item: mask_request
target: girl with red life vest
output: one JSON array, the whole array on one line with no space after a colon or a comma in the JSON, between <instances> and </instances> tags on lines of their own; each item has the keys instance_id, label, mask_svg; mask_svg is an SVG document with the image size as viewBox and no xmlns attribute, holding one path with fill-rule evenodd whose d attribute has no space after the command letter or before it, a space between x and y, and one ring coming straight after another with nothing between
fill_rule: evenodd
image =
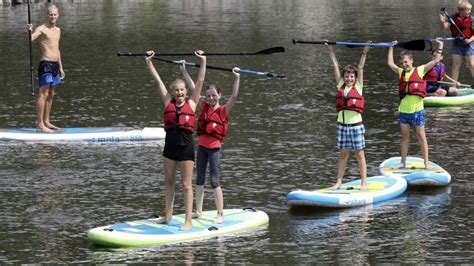
<instances>
[{"instance_id":1,"label":"girl with red life vest","mask_svg":"<svg viewBox=\"0 0 474 266\"><path fill-rule=\"evenodd\" d=\"M453 79L448 75L447 76L445 65L441 62L437 64L431 69L429 69L423 78L426 82L426 96L432 96L443 97L448 95L453 96L457 95L457 87L459 87L460 83ZM456 85L454 86L443 86L438 82L443 80L445 78ZM442 61L443 57L442 52L436 50L432 52L432 59L435 59L436 53L440 53L441 59Z\"/></svg>"},{"instance_id":2,"label":"girl with red life vest","mask_svg":"<svg viewBox=\"0 0 474 266\"><path fill-rule=\"evenodd\" d=\"M365 46L357 68L353 66L349 65L344 68L341 75L336 57L332 47L326 44L333 67L338 90L336 94L336 110L338 114L337 121L337 147L340 151L337 173L337 178L336 182L331 189L336 189L341 186L347 163L351 150L355 150L355 155L358 162L361 179L361 190L365 190L367 186L367 169L364 152L365 144L365 128L362 122L362 114L364 106L363 85L363 70L365 63L367 53L371 47Z\"/></svg>"},{"instance_id":3,"label":"girl with red life vest","mask_svg":"<svg viewBox=\"0 0 474 266\"><path fill-rule=\"evenodd\" d=\"M423 99L426 95L426 81L422 79L426 72L440 62L443 46L443 42L437 40L438 46L437 52L432 60L424 65L413 67L413 57L409 52L402 51L398 58L400 67L394 63L393 52L393 47L389 47L388 58L388 65L393 72L397 73L399 80L399 94L400 102L398 110L400 114L399 117L401 133L401 161L398 168L405 168L409 142L410 126L415 127L417 137L419 141L422 155L424 160L425 168L429 170L428 145L424 129L425 121L425 112L423 104ZM396 44L395 40L393 43Z\"/></svg>"},{"instance_id":4,"label":"girl with red life vest","mask_svg":"<svg viewBox=\"0 0 474 266\"><path fill-rule=\"evenodd\" d=\"M165 198L166 212L164 217L158 219L156 223L166 223L171 221L173 213L173 207L175 191L176 175L177 166L179 166L181 174L184 198L185 212L185 221L181 230L190 230L192 227L192 210L193 200L192 179L194 164L194 143L193 138L195 115L195 110L198 104L204 81L206 69L206 58L203 54L203 51L196 51L195 54L200 60L200 68L196 84L189 99L186 99L187 94L187 90L185 81L180 79L175 80L171 85L172 93L168 92L158 73L152 63L152 59L155 54L153 51L147 51L146 63L151 75L157 83L158 90L165 106L164 119L164 127L166 132L165 145L163 153L165 184ZM186 71L184 61L180 67L181 71L185 77L189 76Z\"/></svg>"},{"instance_id":5,"label":"girl with red life vest","mask_svg":"<svg viewBox=\"0 0 474 266\"><path fill-rule=\"evenodd\" d=\"M456 26L450 24L450 20L444 14L440 14L439 17L443 29L448 29L449 27L452 37L461 37L464 35L465 39L461 38L454 40L452 51L452 68L451 77L456 80L458 80L462 59L464 57L471 73L471 77L474 77L474 27L473 23L474 17L471 16L471 10L472 6L467 0L460 0L458 6L458 12L450 17Z\"/></svg>"},{"instance_id":6,"label":"girl with red life vest","mask_svg":"<svg viewBox=\"0 0 474 266\"><path fill-rule=\"evenodd\" d=\"M209 164L210 181L214 194L217 212L217 216L213 223L222 223L224 219L223 207L224 209L223 195L219 180L220 174L220 151L222 142L226 135L228 126L228 116L238 97L240 80L239 68L233 68L233 73L235 77L232 94L225 105L220 105L219 100L222 96L220 89L216 85L211 84L206 91L206 100L202 104L199 118L197 132L198 136L198 147L196 163L196 170L197 174L196 181L196 210L195 217L200 217L203 211L204 189L206 169Z\"/></svg>"}]
</instances>

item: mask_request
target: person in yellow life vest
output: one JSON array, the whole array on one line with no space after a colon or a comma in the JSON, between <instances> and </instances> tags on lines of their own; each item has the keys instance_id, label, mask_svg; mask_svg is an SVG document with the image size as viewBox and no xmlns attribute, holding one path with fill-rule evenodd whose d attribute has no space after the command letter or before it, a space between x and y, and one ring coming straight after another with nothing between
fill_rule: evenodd
<instances>
[{"instance_id":1,"label":"person in yellow life vest","mask_svg":"<svg viewBox=\"0 0 474 266\"><path fill-rule=\"evenodd\" d=\"M336 182L331 189L336 189L341 186L347 163L351 150L355 151L355 155L358 162L361 179L361 190L365 190L367 186L367 169L364 152L365 144L365 128L362 122L362 114L364 106L364 98L362 90L363 86L363 69L365 64L366 56L371 47L365 46L363 50L362 55L357 68L351 65L344 67L341 74L336 56L331 46L326 44L334 72L338 90L336 94L337 128L337 148L340 150Z\"/></svg>"},{"instance_id":2,"label":"person in yellow life vest","mask_svg":"<svg viewBox=\"0 0 474 266\"><path fill-rule=\"evenodd\" d=\"M164 127L166 132L164 149L163 154L163 165L165 181L165 217L158 218L157 223L167 223L172 220L176 178L176 173L178 166L180 170L184 195L185 219L182 230L192 230L192 213L193 199L192 180L194 164L194 143L193 138L195 115L195 111L200 99L206 71L206 58L203 51L195 51L195 55L200 59L200 67L196 84L189 99L186 98L187 94L186 82L181 79L175 80L171 85L171 92L168 91L152 62L152 58L156 54L152 51L147 51L146 64L150 73L157 84L158 91L164 104L165 109L164 116ZM181 67L181 72L185 72L184 61ZM187 72L182 74L187 76Z\"/></svg>"},{"instance_id":3,"label":"person in yellow life vest","mask_svg":"<svg viewBox=\"0 0 474 266\"><path fill-rule=\"evenodd\" d=\"M425 133L425 112L423 103L423 99L426 95L426 82L423 78L427 71L431 69L440 62L443 48L443 43L437 39L439 53L436 53L432 60L425 64L417 67L413 66L414 61L411 53L403 51L399 54L398 60L399 66L394 63L393 52L393 46L389 48L388 55L388 59L387 63L391 70L397 74L399 79L399 93L400 102L398 110L401 133L401 160L400 165L396 168L404 168L406 165L406 158L408 154L409 139L411 126L415 127L416 134L419 141L424 162L426 169L430 169L429 164L428 145ZM398 43L394 40L393 44Z\"/></svg>"}]
</instances>

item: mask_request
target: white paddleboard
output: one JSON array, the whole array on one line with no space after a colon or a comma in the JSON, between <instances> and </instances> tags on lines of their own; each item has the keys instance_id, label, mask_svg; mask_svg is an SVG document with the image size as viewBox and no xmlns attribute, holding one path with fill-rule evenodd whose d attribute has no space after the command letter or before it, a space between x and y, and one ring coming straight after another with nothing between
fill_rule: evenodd
<instances>
[{"instance_id":1,"label":"white paddleboard","mask_svg":"<svg viewBox=\"0 0 474 266\"><path fill-rule=\"evenodd\" d=\"M100 127L98 128L64 128L50 133L48 132L39 132L34 128L6 128L0 129L0 141L13 141L36 142L112 142L135 141L142 141L159 140L165 138L165 132L163 128L153 127L137 128L115 127Z\"/></svg>"},{"instance_id":2,"label":"white paddleboard","mask_svg":"<svg viewBox=\"0 0 474 266\"><path fill-rule=\"evenodd\" d=\"M418 186L444 186L449 184L451 180L451 175L447 171L437 164L432 162L428 162L432 170L425 170L424 160L421 158L408 156L406 159L406 164L405 168L396 168L400 165L401 157L393 157L386 160L382 162L379 166L379 170L380 174L387 176L402 177L406 179L409 185Z\"/></svg>"},{"instance_id":3,"label":"white paddleboard","mask_svg":"<svg viewBox=\"0 0 474 266\"><path fill-rule=\"evenodd\" d=\"M220 224L213 223L217 213L216 211L205 211L201 217L192 219L192 229L188 231L181 230L185 218L184 214L173 216L173 220L166 224L156 224L157 218L140 220L121 223L99 227L92 229L88 232L88 237L95 245L114 248L125 247L159 245L191 241L250 230L267 225L269 221L269 217L265 212L249 208L243 209L224 209L224 222Z\"/></svg>"},{"instance_id":4,"label":"white paddleboard","mask_svg":"<svg viewBox=\"0 0 474 266\"><path fill-rule=\"evenodd\" d=\"M361 179L342 184L339 188L335 190L330 188L320 189L309 191L300 190L290 192L287 197L287 203L291 206L307 206L340 208L361 206L384 201L397 197L403 193L407 187L407 181L401 178L381 176L377 176L367 178L367 189L364 191L360 191Z\"/></svg>"}]
</instances>

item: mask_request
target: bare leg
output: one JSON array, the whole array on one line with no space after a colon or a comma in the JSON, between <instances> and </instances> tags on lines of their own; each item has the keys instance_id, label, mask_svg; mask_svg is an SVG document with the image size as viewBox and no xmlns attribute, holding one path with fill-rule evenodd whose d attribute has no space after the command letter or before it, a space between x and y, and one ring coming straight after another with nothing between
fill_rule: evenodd
<instances>
[{"instance_id":1,"label":"bare leg","mask_svg":"<svg viewBox=\"0 0 474 266\"><path fill-rule=\"evenodd\" d=\"M401 135L401 148L400 152L401 160L400 166L396 167L397 168L403 167L404 169L406 166L406 158L408 154L409 141L410 133L410 126L411 125L407 124L400 123Z\"/></svg>"},{"instance_id":2,"label":"bare leg","mask_svg":"<svg viewBox=\"0 0 474 266\"><path fill-rule=\"evenodd\" d=\"M417 136L420 144L422 156L423 156L425 167L426 170L431 170L431 168L429 164L429 150L426 136L424 126L417 126L415 127Z\"/></svg>"},{"instance_id":3,"label":"bare leg","mask_svg":"<svg viewBox=\"0 0 474 266\"><path fill-rule=\"evenodd\" d=\"M204 186L196 185L195 190L196 188L196 212L194 216L193 214L193 218L198 218L202 216L203 209L204 191Z\"/></svg>"},{"instance_id":4,"label":"bare leg","mask_svg":"<svg viewBox=\"0 0 474 266\"><path fill-rule=\"evenodd\" d=\"M182 230L190 230L192 227L192 213L193 199L192 178L194 165L194 161L189 160L185 161L182 161L179 163L181 172L183 190L184 194L185 216L185 221Z\"/></svg>"},{"instance_id":5,"label":"bare leg","mask_svg":"<svg viewBox=\"0 0 474 266\"><path fill-rule=\"evenodd\" d=\"M157 220L157 223L164 223L168 222L172 220L173 212L174 198L175 192L176 174L177 162L164 157L164 164L165 186L165 216Z\"/></svg>"},{"instance_id":6,"label":"bare leg","mask_svg":"<svg viewBox=\"0 0 474 266\"><path fill-rule=\"evenodd\" d=\"M345 171L346 167L350 152L350 150L341 150L340 153L338 165L337 174L337 178L336 183L330 188L333 189L338 189L342 183L342 181Z\"/></svg>"},{"instance_id":7,"label":"bare leg","mask_svg":"<svg viewBox=\"0 0 474 266\"><path fill-rule=\"evenodd\" d=\"M221 188L220 186L214 189L214 194L217 212L217 216L213 223L221 224L224 220L223 208L224 204L223 199L223 193Z\"/></svg>"},{"instance_id":8,"label":"bare leg","mask_svg":"<svg viewBox=\"0 0 474 266\"><path fill-rule=\"evenodd\" d=\"M53 131L47 127L44 122L44 116L46 105L46 101L48 96L49 86L50 85L45 85L40 88L39 91L37 98L36 107L37 118L36 125L37 131L49 132Z\"/></svg>"},{"instance_id":9,"label":"bare leg","mask_svg":"<svg viewBox=\"0 0 474 266\"><path fill-rule=\"evenodd\" d=\"M462 58L462 56L460 55L453 54L452 57L452 65L451 76L454 80L458 80L459 76L460 69Z\"/></svg>"},{"instance_id":10,"label":"bare leg","mask_svg":"<svg viewBox=\"0 0 474 266\"><path fill-rule=\"evenodd\" d=\"M361 188L359 188L363 191L366 190L367 186L367 167L366 163L364 150L357 150L355 153L355 155L359 165L359 169L361 178Z\"/></svg>"},{"instance_id":11,"label":"bare leg","mask_svg":"<svg viewBox=\"0 0 474 266\"><path fill-rule=\"evenodd\" d=\"M466 61L466 63L469 69L470 69L471 77L474 78L474 55L470 56L467 56L465 57ZM456 78L455 80L457 80Z\"/></svg>"},{"instance_id":12,"label":"bare leg","mask_svg":"<svg viewBox=\"0 0 474 266\"><path fill-rule=\"evenodd\" d=\"M55 130L61 129L60 128L50 123L50 117L52 106L53 98L56 88L54 87L50 87L52 88L48 90L47 99L46 97L45 103L43 117L44 124L47 128Z\"/></svg>"}]
</instances>

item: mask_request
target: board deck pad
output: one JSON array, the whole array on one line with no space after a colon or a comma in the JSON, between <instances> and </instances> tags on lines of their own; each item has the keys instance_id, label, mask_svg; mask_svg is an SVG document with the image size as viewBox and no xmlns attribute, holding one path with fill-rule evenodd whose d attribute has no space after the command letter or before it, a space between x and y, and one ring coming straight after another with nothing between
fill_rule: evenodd
<instances>
[{"instance_id":1,"label":"board deck pad","mask_svg":"<svg viewBox=\"0 0 474 266\"><path fill-rule=\"evenodd\" d=\"M99 227L92 229L88 232L88 238L95 244L99 246L114 247L126 247L156 245L185 242L244 231L267 225L269 220L268 216L265 212L249 208L243 209L224 209L224 222L220 224L213 223L217 213L216 211L205 211L201 217L192 219L192 229L188 231L181 230L185 220L185 214L175 215L171 221L165 224L156 224L157 218L144 219Z\"/></svg>"}]
</instances>

